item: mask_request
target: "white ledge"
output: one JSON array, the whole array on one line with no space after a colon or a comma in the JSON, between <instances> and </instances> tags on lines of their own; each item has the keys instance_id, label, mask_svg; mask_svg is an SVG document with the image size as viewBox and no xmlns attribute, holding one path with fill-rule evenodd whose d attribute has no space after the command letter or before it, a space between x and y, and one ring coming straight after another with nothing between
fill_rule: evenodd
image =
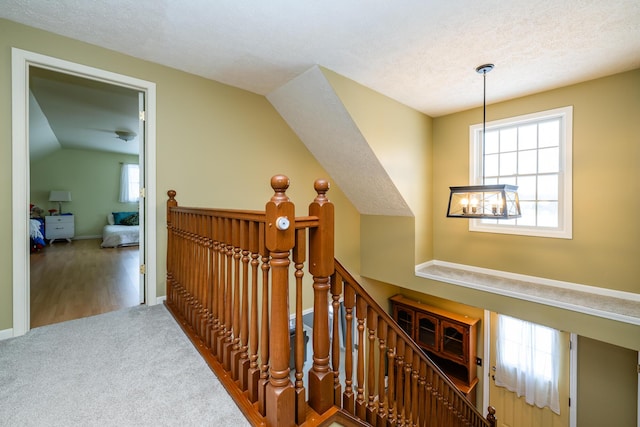
<instances>
[{"instance_id":1,"label":"white ledge","mask_svg":"<svg viewBox=\"0 0 640 427\"><path fill-rule=\"evenodd\" d=\"M640 294L609 289L518 274L434 260L417 266L415 272L417 276L520 299L636 325L640 325Z\"/></svg>"}]
</instances>

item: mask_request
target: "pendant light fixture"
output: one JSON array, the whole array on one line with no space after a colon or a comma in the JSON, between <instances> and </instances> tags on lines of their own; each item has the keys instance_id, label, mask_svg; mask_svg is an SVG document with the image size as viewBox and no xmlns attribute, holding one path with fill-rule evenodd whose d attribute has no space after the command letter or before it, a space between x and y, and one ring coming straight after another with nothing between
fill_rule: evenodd
<instances>
[{"instance_id":1,"label":"pendant light fixture","mask_svg":"<svg viewBox=\"0 0 640 427\"><path fill-rule=\"evenodd\" d=\"M477 185L450 187L450 195L447 213L447 217L481 219L511 219L520 217L521 213L516 185L504 184L484 185L484 171L483 174L483 185ZM484 84L483 107L482 152L482 168L484 164L486 119L486 73L494 68L494 64L484 64L476 68L476 72L483 74Z\"/></svg>"}]
</instances>

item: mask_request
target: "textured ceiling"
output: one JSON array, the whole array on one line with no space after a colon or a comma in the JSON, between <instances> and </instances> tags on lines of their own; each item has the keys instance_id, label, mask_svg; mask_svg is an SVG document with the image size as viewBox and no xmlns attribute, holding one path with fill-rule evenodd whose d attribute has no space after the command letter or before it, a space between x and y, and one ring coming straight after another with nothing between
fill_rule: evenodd
<instances>
[{"instance_id":1,"label":"textured ceiling","mask_svg":"<svg viewBox=\"0 0 640 427\"><path fill-rule=\"evenodd\" d=\"M487 78L488 103L503 100L633 69L640 67L640 0L488 0L480 2L475 0L325 0L321 1L287 0L246 0L242 1L176 0L2 0L0 16L5 18L196 74L257 93L267 95L315 65L323 66L433 117L482 105L482 79L473 71L480 63L493 62L497 67Z\"/></svg>"}]
</instances>

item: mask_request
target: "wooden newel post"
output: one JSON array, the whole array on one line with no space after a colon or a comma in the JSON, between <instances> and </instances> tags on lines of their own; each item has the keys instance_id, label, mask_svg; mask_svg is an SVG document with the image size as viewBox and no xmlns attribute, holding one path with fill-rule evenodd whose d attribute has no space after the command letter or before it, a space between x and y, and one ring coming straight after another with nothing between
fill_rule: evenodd
<instances>
[{"instance_id":1,"label":"wooden newel post","mask_svg":"<svg viewBox=\"0 0 640 427\"><path fill-rule=\"evenodd\" d=\"M495 415L496 411L494 407L490 406L489 405L488 410L487 419L491 427L497 427L497 419Z\"/></svg>"},{"instance_id":2,"label":"wooden newel post","mask_svg":"<svg viewBox=\"0 0 640 427\"><path fill-rule=\"evenodd\" d=\"M169 198L166 204L166 218L168 235L167 236L168 241L167 243L166 268L167 272L166 283L166 297L170 303L174 303L172 294L173 276L173 269L172 258L174 247L172 227L173 226L172 221L171 208L179 206L176 200L175 201L176 191L174 190L169 190L167 194Z\"/></svg>"},{"instance_id":3,"label":"wooden newel post","mask_svg":"<svg viewBox=\"0 0 640 427\"><path fill-rule=\"evenodd\" d=\"M289 185L289 179L283 175L277 175L271 178L271 187L276 191L266 206L266 247L270 251L272 280L269 344L270 378L265 390L266 404L266 418L268 426L295 426L295 391L289 376L290 371L289 366L290 355L288 283L289 275L289 254L295 243L295 208L285 192Z\"/></svg>"},{"instance_id":4,"label":"wooden newel post","mask_svg":"<svg viewBox=\"0 0 640 427\"><path fill-rule=\"evenodd\" d=\"M314 185L317 195L309 207L309 215L319 217L319 227L309 229L309 271L313 275L314 303L313 334L313 365L309 373L309 404L317 413L322 414L334 405L334 377L329 365L329 352L328 295L330 287L329 280L335 269L334 260L334 206L326 196L329 186L328 181L320 179L315 181Z\"/></svg>"}]
</instances>

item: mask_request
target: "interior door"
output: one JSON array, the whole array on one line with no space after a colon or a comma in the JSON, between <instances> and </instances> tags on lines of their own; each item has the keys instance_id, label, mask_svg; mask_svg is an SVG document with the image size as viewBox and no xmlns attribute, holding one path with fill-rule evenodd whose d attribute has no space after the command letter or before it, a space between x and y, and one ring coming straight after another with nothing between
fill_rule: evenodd
<instances>
[{"instance_id":1,"label":"interior door","mask_svg":"<svg viewBox=\"0 0 640 427\"><path fill-rule=\"evenodd\" d=\"M570 333L561 332L560 345L561 349L560 354L561 359L560 368L559 392L560 406L560 415L556 414L547 407L541 408L526 403L524 397L520 397L503 387L496 386L493 377L493 372L496 365L496 344L498 317L497 313L492 312L490 319L490 356L491 376L489 388L489 397L490 405L496 409L496 416L498 420L498 427L569 427L570 350L569 352Z\"/></svg>"},{"instance_id":2,"label":"interior door","mask_svg":"<svg viewBox=\"0 0 640 427\"><path fill-rule=\"evenodd\" d=\"M146 137L145 133L146 127L144 117L146 113L145 92L138 92L138 111L140 112L139 121L138 141L139 145L139 172L140 190L139 213L139 263L140 267L139 290L140 304L146 303L145 281L146 279L145 270L146 266L145 253L145 216L146 196L145 187L146 189L145 170L145 143Z\"/></svg>"}]
</instances>

